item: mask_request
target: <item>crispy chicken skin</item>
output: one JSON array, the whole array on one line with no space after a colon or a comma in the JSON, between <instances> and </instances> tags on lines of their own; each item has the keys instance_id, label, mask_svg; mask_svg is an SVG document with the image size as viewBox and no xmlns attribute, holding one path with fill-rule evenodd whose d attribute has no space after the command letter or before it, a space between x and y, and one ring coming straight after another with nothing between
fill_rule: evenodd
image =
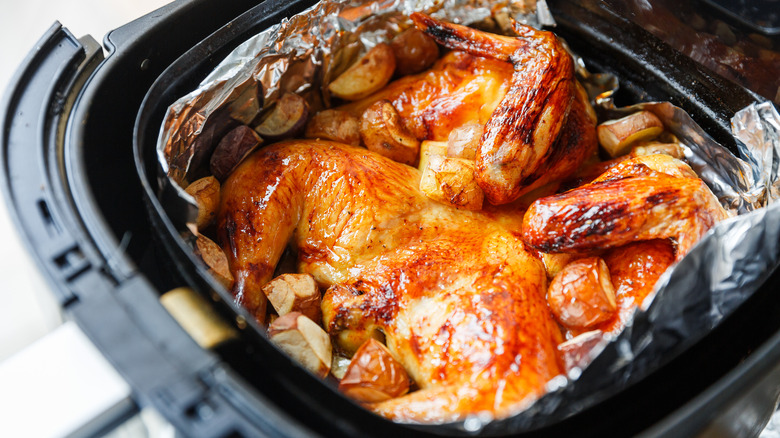
<instances>
[{"instance_id":1,"label":"crispy chicken skin","mask_svg":"<svg viewBox=\"0 0 780 438\"><path fill-rule=\"evenodd\" d=\"M541 263L526 251L519 237L481 213L457 210L431 201L418 191L419 172L366 150L325 141L290 141L264 148L247 159L224 184L219 218L220 242L227 253L236 279L234 294L251 311L264 312L261 286L271 279L276 264L288 243L298 251L299 271L313 274L320 284L329 287L322 304L324 326L342 349L351 350L378 331L384 332L388 348L421 389L405 396L368 406L384 416L406 422L445 422L486 410L502 417L518 411L543 393L545 382L563 371L555 346L562 341L560 330L553 322L544 300L547 279Z\"/></svg>"},{"instance_id":2,"label":"crispy chicken skin","mask_svg":"<svg viewBox=\"0 0 780 438\"><path fill-rule=\"evenodd\" d=\"M524 216L522 231L523 240L527 245L544 252L584 253L597 248L614 248L641 240L673 238L676 244L676 260L680 260L714 224L728 217L726 212L704 182L683 162L663 154L624 160L588 184L561 194L540 199L533 203Z\"/></svg>"},{"instance_id":3,"label":"crispy chicken skin","mask_svg":"<svg viewBox=\"0 0 780 438\"><path fill-rule=\"evenodd\" d=\"M553 35L522 26L518 27L519 38L499 36L437 21L421 14L411 14L415 24L445 46L454 49L445 55L427 72L398 79L380 91L362 100L339 107L357 118L372 104L380 100L390 100L409 132L419 140L446 141L451 130L466 123L475 122L485 126L477 161L477 179L489 202L496 205L512 202L524 194L551 181L567 178L597 149L595 114L581 85L574 80L571 58Z\"/></svg>"},{"instance_id":4,"label":"crispy chicken skin","mask_svg":"<svg viewBox=\"0 0 780 438\"><path fill-rule=\"evenodd\" d=\"M420 13L413 13L410 17L418 27L446 47L484 57L512 63L514 71L509 89L486 123L477 159L477 179L487 198L493 204L503 204L513 201L523 194L531 176L543 167L553 154L555 143L565 124L574 100L575 88L573 61L563 46L553 34L518 24L514 26L518 37L507 37L483 32L463 26L442 22Z\"/></svg>"},{"instance_id":5,"label":"crispy chicken skin","mask_svg":"<svg viewBox=\"0 0 780 438\"><path fill-rule=\"evenodd\" d=\"M505 62L473 55L460 51L452 51L440 58L428 71L414 75L406 76L392 82L376 93L364 99L338 107L359 118L365 109L381 99L390 101L400 116L407 130L419 140L446 141L451 130L466 123L473 122L485 125L509 89L513 72L512 65Z\"/></svg>"}]
</instances>

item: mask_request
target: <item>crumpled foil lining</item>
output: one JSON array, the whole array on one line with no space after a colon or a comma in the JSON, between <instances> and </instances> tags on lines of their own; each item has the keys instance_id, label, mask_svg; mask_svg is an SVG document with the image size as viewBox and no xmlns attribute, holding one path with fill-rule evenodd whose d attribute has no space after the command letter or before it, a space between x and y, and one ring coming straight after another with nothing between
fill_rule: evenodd
<instances>
[{"instance_id":1,"label":"crumpled foil lining","mask_svg":"<svg viewBox=\"0 0 780 438\"><path fill-rule=\"evenodd\" d=\"M780 195L780 116L770 103L754 104L733 115L732 128L742 158L736 157L706 134L684 111L666 102L642 103L624 108L615 108L611 99L619 81L611 75L589 73L575 54L578 75L601 113L613 118L642 109L654 112L680 141L689 163L734 217L718 224L679 262L660 278L648 308L637 310L634 319L616 339L602 337L577 369L548 383L549 392L524 411L506 419L494 420L490 414L476 415L461 422L435 426L438 433L469 434L499 434L514 433L552 423L580 411L624 389L697 342L755 292L780 261L780 204L774 202ZM193 201L180 188L203 174L203 167L218 138L237 122L248 124L258 119L285 90L307 97L314 112L329 105L326 85L362 53L379 42L386 41L410 25L404 16L413 11L423 11L445 20L508 32L511 18L536 27L555 24L543 0L531 14L526 1L491 2L487 0L388 0L373 2L352 2L324 1L246 41L232 53L192 92L170 106L158 140L158 156L161 168L170 178L163 183L172 185L185 200ZM181 217L195 215L192 208Z\"/></svg>"}]
</instances>

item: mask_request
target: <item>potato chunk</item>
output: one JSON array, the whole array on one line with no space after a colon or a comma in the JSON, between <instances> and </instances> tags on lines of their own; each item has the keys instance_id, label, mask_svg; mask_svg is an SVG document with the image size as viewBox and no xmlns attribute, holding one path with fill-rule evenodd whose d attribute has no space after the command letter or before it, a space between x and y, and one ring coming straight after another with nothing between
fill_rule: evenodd
<instances>
[{"instance_id":1,"label":"potato chunk","mask_svg":"<svg viewBox=\"0 0 780 438\"><path fill-rule=\"evenodd\" d=\"M345 111L332 109L319 112L311 118L306 127L305 134L306 138L331 140L359 147L360 141L359 122L357 118Z\"/></svg>"},{"instance_id":2,"label":"potato chunk","mask_svg":"<svg viewBox=\"0 0 780 438\"><path fill-rule=\"evenodd\" d=\"M385 346L375 339L371 338L360 347L353 357L339 385L339 390L349 397L361 402L374 403L401 396L408 392L410 386L408 374L399 362L395 360Z\"/></svg>"},{"instance_id":3,"label":"potato chunk","mask_svg":"<svg viewBox=\"0 0 780 438\"><path fill-rule=\"evenodd\" d=\"M329 84L328 88L332 96L351 101L358 100L368 96L384 87L392 77L396 67L395 56L391 47L387 44L381 43L370 50L359 60Z\"/></svg>"},{"instance_id":4,"label":"potato chunk","mask_svg":"<svg viewBox=\"0 0 780 438\"><path fill-rule=\"evenodd\" d=\"M684 159L684 150L679 144L675 143L647 142L647 143L639 144L633 147L630 154L631 157L635 157L659 154L667 155L679 159Z\"/></svg>"},{"instance_id":5,"label":"potato chunk","mask_svg":"<svg viewBox=\"0 0 780 438\"><path fill-rule=\"evenodd\" d=\"M547 299L550 310L559 322L568 328L581 329L591 327L612 317L615 313L617 308L614 289L606 263L599 257L588 257L571 262L553 278L547 293Z\"/></svg>"},{"instance_id":6,"label":"potato chunk","mask_svg":"<svg viewBox=\"0 0 780 438\"><path fill-rule=\"evenodd\" d=\"M332 361L332 348L329 337L323 329L309 318L299 312L291 312L276 319L270 324L268 334L271 341L307 370L322 378L328 375Z\"/></svg>"},{"instance_id":7,"label":"potato chunk","mask_svg":"<svg viewBox=\"0 0 780 438\"><path fill-rule=\"evenodd\" d=\"M448 143L447 142L426 140L421 142L420 147L418 170L422 172L424 171L428 164L430 157L435 155L442 156L446 156Z\"/></svg>"},{"instance_id":8,"label":"potato chunk","mask_svg":"<svg viewBox=\"0 0 780 438\"><path fill-rule=\"evenodd\" d=\"M210 239L202 235L197 235L196 245L198 252L202 259L209 268L209 272L227 289L231 289L234 278L229 268L229 264L226 256L221 247Z\"/></svg>"},{"instance_id":9,"label":"potato chunk","mask_svg":"<svg viewBox=\"0 0 780 438\"><path fill-rule=\"evenodd\" d=\"M208 176L195 181L188 186L185 191L194 198L198 207L198 215L196 221L197 229L202 230L212 223L216 216L220 200L220 183L214 176Z\"/></svg>"},{"instance_id":10,"label":"potato chunk","mask_svg":"<svg viewBox=\"0 0 780 438\"><path fill-rule=\"evenodd\" d=\"M663 124L659 118L649 111L641 111L629 115L620 119L607 121L598 126L597 131L599 142L604 149L613 157L623 155L628 152L633 145L641 141L652 140L663 132L664 128Z\"/></svg>"},{"instance_id":11,"label":"potato chunk","mask_svg":"<svg viewBox=\"0 0 780 438\"><path fill-rule=\"evenodd\" d=\"M283 274L273 280L263 287L263 292L280 317L291 312L299 312L308 317L315 322L321 321L321 311L320 307L321 299L321 295L317 284L312 276L308 274Z\"/></svg>"},{"instance_id":12,"label":"potato chunk","mask_svg":"<svg viewBox=\"0 0 780 438\"><path fill-rule=\"evenodd\" d=\"M213 175L220 181L224 181L243 159L263 143L262 138L248 126L242 125L232 130L222 138L212 154L210 161L210 169Z\"/></svg>"},{"instance_id":13,"label":"potato chunk","mask_svg":"<svg viewBox=\"0 0 780 438\"><path fill-rule=\"evenodd\" d=\"M476 158L484 128L484 126L477 123L467 123L451 131L448 137L446 156L453 158L463 158L473 160Z\"/></svg>"},{"instance_id":14,"label":"potato chunk","mask_svg":"<svg viewBox=\"0 0 780 438\"><path fill-rule=\"evenodd\" d=\"M410 134L403 124L399 114L390 102L386 100L380 100L371 105L363 112L360 122L360 136L368 149L401 163L413 165L417 162L418 158L420 143L415 137Z\"/></svg>"},{"instance_id":15,"label":"potato chunk","mask_svg":"<svg viewBox=\"0 0 780 438\"><path fill-rule=\"evenodd\" d=\"M475 165L473 160L458 158L449 158L436 155L431 155L427 166L424 170L420 183L420 190L430 198L442 203L468 210L481 210L485 195L475 179Z\"/></svg>"},{"instance_id":16,"label":"potato chunk","mask_svg":"<svg viewBox=\"0 0 780 438\"><path fill-rule=\"evenodd\" d=\"M302 97L296 94L287 92L283 94L272 110L255 129L263 138L271 141L275 141L295 137L301 133L306 125L308 118L309 110L307 101Z\"/></svg>"},{"instance_id":17,"label":"potato chunk","mask_svg":"<svg viewBox=\"0 0 780 438\"><path fill-rule=\"evenodd\" d=\"M398 75L404 76L421 72L432 65L439 58L439 47L433 39L420 30L415 27L411 27L395 37L390 44L396 59L396 71Z\"/></svg>"}]
</instances>

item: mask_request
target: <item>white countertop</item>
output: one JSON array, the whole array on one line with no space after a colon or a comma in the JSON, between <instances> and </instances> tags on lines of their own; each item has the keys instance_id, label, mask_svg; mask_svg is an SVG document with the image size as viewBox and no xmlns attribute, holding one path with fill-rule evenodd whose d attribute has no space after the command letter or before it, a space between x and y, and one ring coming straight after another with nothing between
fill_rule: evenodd
<instances>
[{"instance_id":1,"label":"white countertop","mask_svg":"<svg viewBox=\"0 0 780 438\"><path fill-rule=\"evenodd\" d=\"M2 57L0 64L0 92L5 93L11 77L38 40L55 21L59 21L77 37L90 34L100 43L107 32L166 4L171 0L25 0L4 3L3 12L0 16L0 53ZM0 303L0 362L60 325L58 310L43 279L21 240L2 199L0 203Z\"/></svg>"}]
</instances>

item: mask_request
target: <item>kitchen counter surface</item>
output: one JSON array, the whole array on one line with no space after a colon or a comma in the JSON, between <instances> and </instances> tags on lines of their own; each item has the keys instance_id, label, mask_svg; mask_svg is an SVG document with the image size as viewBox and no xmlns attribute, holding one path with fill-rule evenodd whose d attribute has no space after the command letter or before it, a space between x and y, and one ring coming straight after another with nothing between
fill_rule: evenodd
<instances>
[{"instance_id":1,"label":"kitchen counter surface","mask_svg":"<svg viewBox=\"0 0 780 438\"><path fill-rule=\"evenodd\" d=\"M90 34L100 43L107 32L166 4L170 0L135 0L130 2L117 0L27 0L5 3L3 12L0 16L0 52L3 60L0 64L0 92L5 94L9 82L17 69L42 35L55 21L59 21L77 37ZM0 308L0 362L7 358L60 325L61 321L58 310L45 282L23 244L6 208L6 204L3 199L0 203L0 300L3 304Z\"/></svg>"}]
</instances>

